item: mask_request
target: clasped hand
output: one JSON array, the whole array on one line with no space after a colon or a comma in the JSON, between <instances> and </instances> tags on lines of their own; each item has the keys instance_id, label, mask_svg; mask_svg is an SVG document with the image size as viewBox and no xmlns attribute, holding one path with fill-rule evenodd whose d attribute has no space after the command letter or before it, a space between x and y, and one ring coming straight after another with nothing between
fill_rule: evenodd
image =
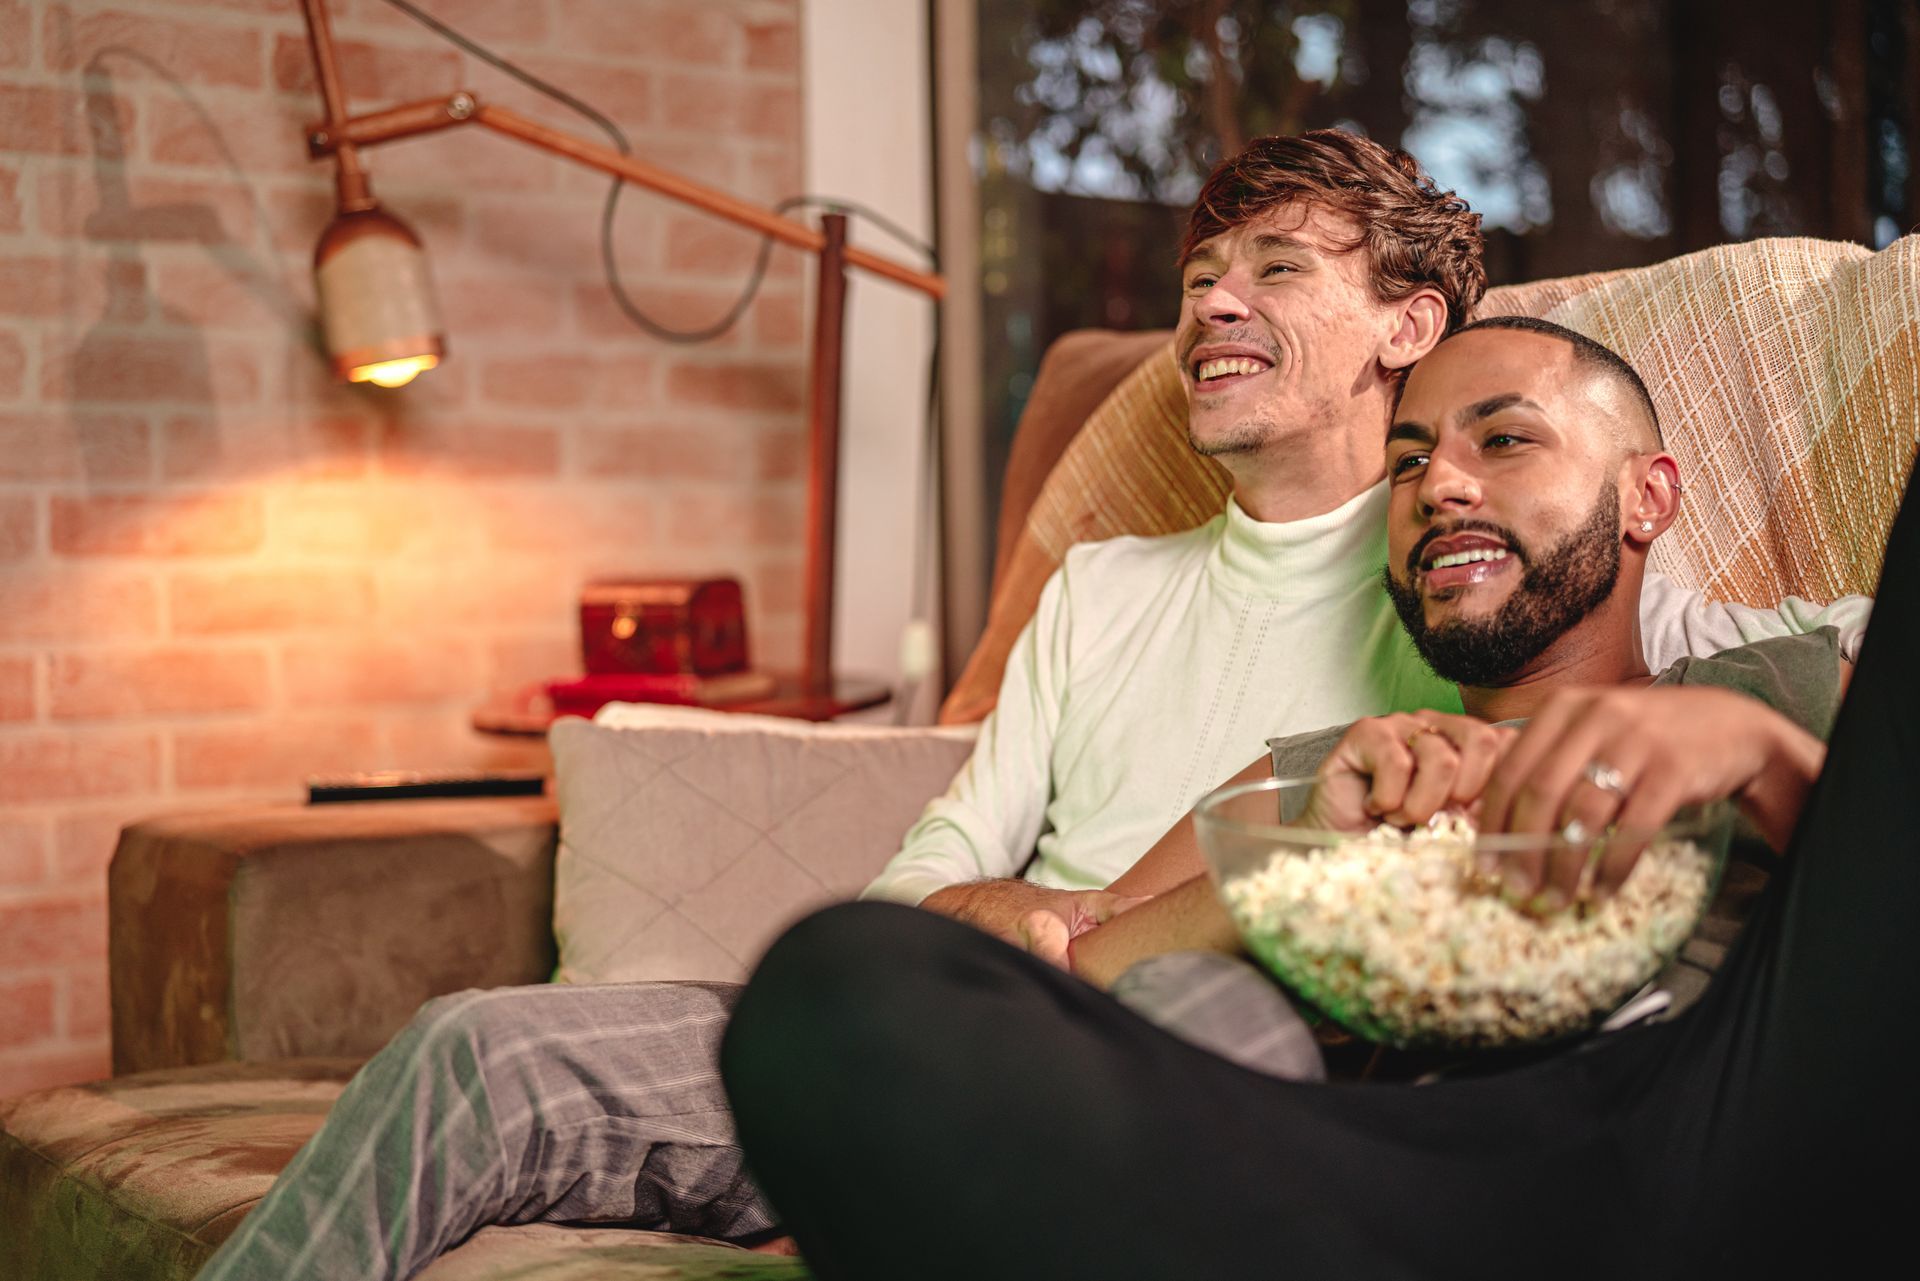
<instances>
[{"instance_id":1,"label":"clasped hand","mask_svg":"<svg viewBox=\"0 0 1920 1281\"><path fill-rule=\"evenodd\" d=\"M1146 899L1099 890L1069 890L1053 889L1018 880L990 880L948 887L929 896L921 906L973 925L1063 969L1069 967L1069 951L1072 941Z\"/></svg>"},{"instance_id":2,"label":"clasped hand","mask_svg":"<svg viewBox=\"0 0 1920 1281\"><path fill-rule=\"evenodd\" d=\"M1687 805L1733 796L1777 847L1783 847L1825 753L1818 740L1753 698L1723 689L1700 687L1610 688L1556 691L1521 730L1430 710L1357 721L1322 765L1302 825L1347 832L1379 822L1415 827L1448 808L1466 812L1482 833L1562 834L1563 840L1507 853L1476 870L1515 904L1542 913L1612 893L1624 883L1650 837Z\"/></svg>"}]
</instances>

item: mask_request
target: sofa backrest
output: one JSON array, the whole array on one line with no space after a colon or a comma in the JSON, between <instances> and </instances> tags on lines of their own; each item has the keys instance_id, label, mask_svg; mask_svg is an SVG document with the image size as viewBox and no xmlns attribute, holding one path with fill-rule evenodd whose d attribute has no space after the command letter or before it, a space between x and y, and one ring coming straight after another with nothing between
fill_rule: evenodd
<instances>
[{"instance_id":1,"label":"sofa backrest","mask_svg":"<svg viewBox=\"0 0 1920 1281\"><path fill-rule=\"evenodd\" d=\"M1171 333L1165 330L1126 332L1091 328L1065 333L1047 347L1018 422L1004 470L996 532L994 582L1000 582L1028 520L1033 505L1059 458L1093 413L1146 358L1166 345Z\"/></svg>"},{"instance_id":2,"label":"sofa backrest","mask_svg":"<svg viewBox=\"0 0 1920 1281\"><path fill-rule=\"evenodd\" d=\"M1686 487L1682 521L1655 547L1654 566L1718 598L1768 606L1791 594L1817 600L1875 589L1884 541L1920 439L1920 236L1908 236L1876 254L1854 244L1786 237L1718 247L1643 268L1600 273L1489 290L1474 316L1525 314L1551 319L1606 343L1635 365L1649 386ZM987 628L940 712L943 723L979 720L992 709L1008 652L1067 548L1078 541L1188 529L1218 514L1229 488L1224 470L1186 448L1186 400L1170 345L1163 337L1071 435L1009 544L1005 512ZM1034 401L1042 404L1048 375L1099 369L1085 354L1036 381ZM1022 455L1017 444L1012 464L1035 465L1043 450ZM1065 435L1053 422L1049 443Z\"/></svg>"}]
</instances>

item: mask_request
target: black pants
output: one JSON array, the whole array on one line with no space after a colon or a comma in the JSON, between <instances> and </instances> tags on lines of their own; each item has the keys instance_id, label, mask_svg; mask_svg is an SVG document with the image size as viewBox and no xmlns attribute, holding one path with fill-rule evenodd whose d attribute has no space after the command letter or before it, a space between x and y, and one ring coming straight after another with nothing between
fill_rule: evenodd
<instances>
[{"instance_id":1,"label":"black pants","mask_svg":"<svg viewBox=\"0 0 1920 1281\"><path fill-rule=\"evenodd\" d=\"M1174 1039L1087 986L975 931L924 912L873 903L835 907L800 923L774 947L744 993L724 1049L723 1068L750 1166L819 1278L918 1279L1593 1276L1855 1276L1886 1245L1911 1267L1920 1149L1920 958L1920 501L1911 488L1890 540L1874 620L1820 780L1763 906L1707 995L1685 1016L1506 1072L1425 1086L1297 1084L1257 1075Z\"/></svg>"}]
</instances>

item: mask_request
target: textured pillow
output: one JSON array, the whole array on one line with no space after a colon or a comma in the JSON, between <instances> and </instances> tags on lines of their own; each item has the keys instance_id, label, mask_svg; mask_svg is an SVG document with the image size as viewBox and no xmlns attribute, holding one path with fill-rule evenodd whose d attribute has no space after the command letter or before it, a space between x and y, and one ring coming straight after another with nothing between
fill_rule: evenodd
<instances>
[{"instance_id":1,"label":"textured pillow","mask_svg":"<svg viewBox=\"0 0 1920 1281\"><path fill-rule=\"evenodd\" d=\"M1622 272L1542 313L1548 318L1607 343L1635 366L1649 387L1686 486L1680 522L1654 546L1652 566L1719 599L1769 606L1790 595L1816 600L1875 591L1885 544L1920 438L1920 236L1908 236L1876 254L1856 244L1783 237L1709 249L1647 268Z\"/></svg>"},{"instance_id":2,"label":"textured pillow","mask_svg":"<svg viewBox=\"0 0 1920 1281\"><path fill-rule=\"evenodd\" d=\"M559 980L574 983L669 979L741 980L785 925L814 907L854 896L880 870L929 799L943 790L972 750L973 730L814 725L778 718L631 705L604 708L597 723L563 718L550 731L561 827L554 888Z\"/></svg>"},{"instance_id":3,"label":"textured pillow","mask_svg":"<svg viewBox=\"0 0 1920 1281\"><path fill-rule=\"evenodd\" d=\"M1887 529L1902 494L1920 430L1920 236L1907 236L1877 254L1851 243L1782 238L1717 247L1643 268L1604 272L1489 290L1474 316L1530 314L1551 319L1606 343L1635 365L1648 385L1687 487L1682 521L1655 546L1654 566L1716 598L1770 607L1789 594L1819 600L1874 590ZM1003 555L985 632L940 713L945 724L979 720L991 711L1011 646L1036 606L1042 587L1072 543L1130 534L1168 534L1196 526L1218 513L1231 486L1223 469L1186 447L1186 399L1170 343L1147 358L1093 413L1046 480L1015 548Z\"/></svg>"}]
</instances>

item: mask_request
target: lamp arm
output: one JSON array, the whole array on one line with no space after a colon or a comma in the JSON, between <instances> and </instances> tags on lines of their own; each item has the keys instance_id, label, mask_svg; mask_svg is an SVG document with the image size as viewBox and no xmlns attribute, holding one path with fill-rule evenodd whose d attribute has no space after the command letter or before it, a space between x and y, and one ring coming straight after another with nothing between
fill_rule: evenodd
<instances>
[{"instance_id":1,"label":"lamp arm","mask_svg":"<svg viewBox=\"0 0 1920 1281\"><path fill-rule=\"evenodd\" d=\"M303 0L316 78L328 124L334 125L346 118L346 100L324 0ZM364 168L353 145L345 144L335 150L337 199L341 211L357 211L371 208L374 203Z\"/></svg>"},{"instance_id":2,"label":"lamp arm","mask_svg":"<svg viewBox=\"0 0 1920 1281\"><path fill-rule=\"evenodd\" d=\"M320 158L470 123L605 173L817 256L826 246L826 237L821 231L694 180L532 120L506 108L484 104L466 90L445 98L424 100L373 113L315 125L307 133L308 154ZM940 275L918 270L880 254L849 246L843 250L845 263L938 299L945 296L946 283Z\"/></svg>"}]
</instances>

